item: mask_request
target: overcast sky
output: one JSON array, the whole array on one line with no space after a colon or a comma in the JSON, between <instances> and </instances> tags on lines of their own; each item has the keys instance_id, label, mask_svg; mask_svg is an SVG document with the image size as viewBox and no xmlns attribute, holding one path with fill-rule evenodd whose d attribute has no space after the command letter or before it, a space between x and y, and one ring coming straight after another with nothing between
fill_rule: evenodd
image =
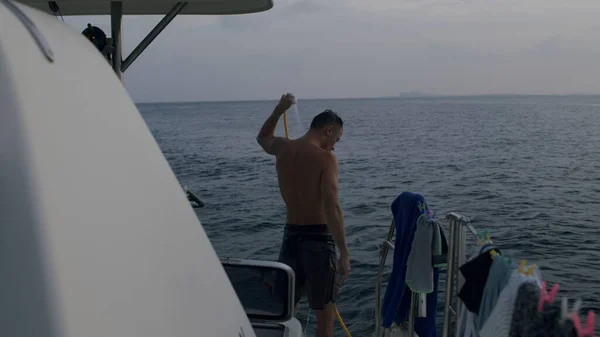
<instances>
[{"instance_id":1,"label":"overcast sky","mask_svg":"<svg viewBox=\"0 0 600 337\"><path fill-rule=\"evenodd\" d=\"M541 94L600 93L600 0L275 0L275 7L264 13L235 16L181 16L176 18L125 73L125 85L136 102L273 99L288 91L302 98L331 98L392 96L408 91L455 95L480 94ZM157 16L140 17L126 16L123 23L125 57L161 18ZM89 21L110 35L110 18L104 17L67 17L67 22L81 32Z\"/></svg>"}]
</instances>

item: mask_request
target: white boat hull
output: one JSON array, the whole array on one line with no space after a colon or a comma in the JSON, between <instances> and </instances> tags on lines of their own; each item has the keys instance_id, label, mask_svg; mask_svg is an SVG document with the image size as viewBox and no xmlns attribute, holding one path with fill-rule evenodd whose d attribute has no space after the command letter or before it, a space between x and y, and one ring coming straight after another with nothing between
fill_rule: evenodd
<instances>
[{"instance_id":1,"label":"white boat hull","mask_svg":"<svg viewBox=\"0 0 600 337\"><path fill-rule=\"evenodd\" d=\"M25 20L0 1L0 153L1 157L0 220L0 299L0 336L120 336L169 337L210 336L255 336L249 321L203 229L169 166L131 99L111 68L89 41L62 21L22 5L17 6L36 27L31 34ZM49 55L34 38L36 29L51 50Z\"/></svg>"}]
</instances>

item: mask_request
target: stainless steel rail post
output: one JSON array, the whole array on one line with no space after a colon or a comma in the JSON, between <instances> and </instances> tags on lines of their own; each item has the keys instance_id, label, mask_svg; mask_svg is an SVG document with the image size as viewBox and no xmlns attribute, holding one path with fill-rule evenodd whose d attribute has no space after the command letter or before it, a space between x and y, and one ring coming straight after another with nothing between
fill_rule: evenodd
<instances>
[{"instance_id":1,"label":"stainless steel rail post","mask_svg":"<svg viewBox=\"0 0 600 337\"><path fill-rule=\"evenodd\" d=\"M410 310L409 313L408 333L408 337L414 337L414 331L415 313L417 305L418 298L418 294L413 292L411 292Z\"/></svg>"},{"instance_id":2,"label":"stainless steel rail post","mask_svg":"<svg viewBox=\"0 0 600 337\"><path fill-rule=\"evenodd\" d=\"M376 325L375 332L375 336L380 337L385 332L381 330L381 287L383 275L383 271L387 257L388 252L390 248L393 250L396 248L392 242L395 232L395 219L393 218L386 238L384 241L380 251L378 271L375 293L375 319Z\"/></svg>"},{"instance_id":3,"label":"stainless steel rail post","mask_svg":"<svg viewBox=\"0 0 600 337\"><path fill-rule=\"evenodd\" d=\"M455 259L457 247L456 243L457 241L456 237L458 232L458 222L455 217L449 216L449 238L450 236L448 251L447 274L445 299L444 308L444 314L443 337L449 337L450 326L451 310L453 295L454 271L456 267L455 264Z\"/></svg>"},{"instance_id":4,"label":"stainless steel rail post","mask_svg":"<svg viewBox=\"0 0 600 337\"><path fill-rule=\"evenodd\" d=\"M457 252L458 253L457 260L457 264L455 269L457 274L456 276L457 284L456 293L458 294L465 281L463 276L460 272L459 268L466 262L466 240L467 232L466 224L462 218L457 221L459 231L458 240L457 244L459 248ZM457 315L460 315L463 303L458 299L456 301L456 311ZM455 336L458 336L458 324L456 324L456 331ZM459 317L456 317L457 322Z\"/></svg>"},{"instance_id":5,"label":"stainless steel rail post","mask_svg":"<svg viewBox=\"0 0 600 337\"><path fill-rule=\"evenodd\" d=\"M465 281L463 276L460 274L459 267L466 262L467 239L467 230L472 232L476 237L477 234L470 224L467 218L456 213L451 212L446 217L449 224L449 237L446 274L447 274L445 299L444 308L444 320L442 337L450 337L451 333L452 315L456 316L459 314L463 304L457 299L454 307L455 293L455 281L457 291L462 287ZM381 323L381 289L383 270L389 249L394 249L394 243L392 241L395 231L395 222L393 219L388 234L388 236L384 241L380 251L379 266L376 290L376 331L375 336L380 337L389 336L391 329L381 329L380 325ZM415 317L426 317L426 294L411 293L411 299L408 329L408 333L410 337L414 337L414 325ZM458 316L454 321L458 324Z\"/></svg>"}]
</instances>

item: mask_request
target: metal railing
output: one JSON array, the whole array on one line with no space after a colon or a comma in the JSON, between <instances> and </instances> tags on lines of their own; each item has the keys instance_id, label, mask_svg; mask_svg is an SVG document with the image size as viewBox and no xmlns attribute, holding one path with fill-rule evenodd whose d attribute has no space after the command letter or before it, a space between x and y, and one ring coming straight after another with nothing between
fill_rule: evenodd
<instances>
[{"instance_id":1,"label":"metal railing","mask_svg":"<svg viewBox=\"0 0 600 337\"><path fill-rule=\"evenodd\" d=\"M466 262L466 249L467 229L477 238L477 233L469 223L469 219L457 213L451 212L446 215L445 219L448 224L448 248L446 274L446 284L444 306L444 320L442 333L442 337L451 337L452 316L457 322L462 305L461 301L457 300L457 293L464 283L464 279L458 268ZM390 336L390 329L381 327L381 288L385 264L387 257L390 248L395 250L395 244L393 240L395 232L395 222L393 219L388 234L381 247L379 257L379 265L376 285L375 316L376 327L375 332L376 337ZM408 333L409 337L414 337L414 321L415 317L426 317L426 294L412 293L410 310L408 322ZM455 323L454 337L458 334L458 327Z\"/></svg>"}]
</instances>

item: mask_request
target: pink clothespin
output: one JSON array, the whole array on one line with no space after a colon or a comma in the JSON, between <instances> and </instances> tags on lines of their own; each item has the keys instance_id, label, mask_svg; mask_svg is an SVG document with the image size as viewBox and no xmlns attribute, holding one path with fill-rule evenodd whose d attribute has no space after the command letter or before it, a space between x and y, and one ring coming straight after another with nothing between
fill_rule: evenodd
<instances>
[{"instance_id":1,"label":"pink clothespin","mask_svg":"<svg viewBox=\"0 0 600 337\"><path fill-rule=\"evenodd\" d=\"M557 283L554 284L549 294L546 291L547 284L544 280L541 287L540 296L537 309L539 313L540 312L541 312L545 303L549 303L549 304L553 302L559 289L559 284Z\"/></svg>"},{"instance_id":2,"label":"pink clothespin","mask_svg":"<svg viewBox=\"0 0 600 337\"><path fill-rule=\"evenodd\" d=\"M595 323L595 313L589 309L587 317L587 326L584 328L582 327L581 322L579 315L575 312L571 313L571 318L574 324L578 337L598 337L594 335Z\"/></svg>"}]
</instances>

